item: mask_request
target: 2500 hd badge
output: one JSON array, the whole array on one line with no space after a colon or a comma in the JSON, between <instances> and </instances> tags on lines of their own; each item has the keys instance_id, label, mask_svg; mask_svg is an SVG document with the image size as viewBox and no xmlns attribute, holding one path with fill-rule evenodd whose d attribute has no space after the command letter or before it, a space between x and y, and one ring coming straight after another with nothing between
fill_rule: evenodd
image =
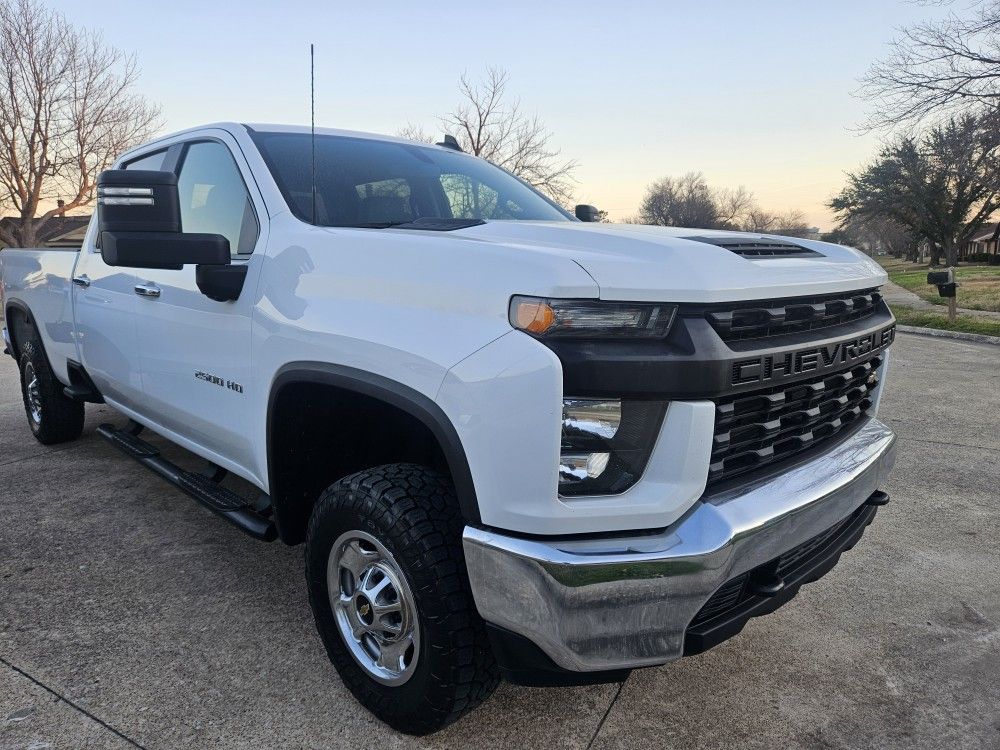
<instances>
[{"instance_id":1,"label":"2500 hd badge","mask_svg":"<svg viewBox=\"0 0 1000 750\"><path fill-rule=\"evenodd\" d=\"M864 358L889 346L894 339L895 323L858 338L841 341L826 345L778 354L772 354L736 361L732 369L732 385L738 385L779 380L808 372L821 372L828 369L841 369L841 366Z\"/></svg>"},{"instance_id":2,"label":"2500 hd badge","mask_svg":"<svg viewBox=\"0 0 1000 750\"><path fill-rule=\"evenodd\" d=\"M195 371L195 378L223 387L227 388L237 393L243 393L243 385L202 371Z\"/></svg>"}]
</instances>

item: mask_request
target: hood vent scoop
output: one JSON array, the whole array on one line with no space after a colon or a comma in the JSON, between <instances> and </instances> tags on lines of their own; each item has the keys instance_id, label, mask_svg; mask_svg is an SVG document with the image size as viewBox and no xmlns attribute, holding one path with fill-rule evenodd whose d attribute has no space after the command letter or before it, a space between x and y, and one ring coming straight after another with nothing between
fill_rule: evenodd
<instances>
[{"instance_id":1,"label":"hood vent scoop","mask_svg":"<svg viewBox=\"0 0 1000 750\"><path fill-rule=\"evenodd\" d=\"M758 239L735 236L730 237L722 236L690 236L683 239L711 244L728 250L745 258L752 259L823 257L821 253L787 241L772 239Z\"/></svg>"}]
</instances>

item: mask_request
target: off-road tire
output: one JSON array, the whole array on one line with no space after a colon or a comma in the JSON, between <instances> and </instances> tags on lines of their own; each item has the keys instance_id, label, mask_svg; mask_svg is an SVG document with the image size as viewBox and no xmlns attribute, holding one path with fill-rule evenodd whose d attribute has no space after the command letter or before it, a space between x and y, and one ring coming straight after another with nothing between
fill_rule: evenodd
<instances>
[{"instance_id":1,"label":"off-road tire","mask_svg":"<svg viewBox=\"0 0 1000 750\"><path fill-rule=\"evenodd\" d=\"M482 621L477 612L466 574L461 537L463 526L452 484L440 474L419 465L391 464L363 471L339 480L322 493L312 512L306 543L306 572L310 601L318 629L331 661L356 699L394 730L420 736L443 728L487 699L499 683L499 674ZM358 530L369 533L388 549L404 574L415 599L418 613L421 644L413 674L401 685L390 687L373 680L353 658L338 628L328 592L327 567L332 545L343 533Z\"/></svg>"},{"instance_id":2,"label":"off-road tire","mask_svg":"<svg viewBox=\"0 0 1000 750\"><path fill-rule=\"evenodd\" d=\"M56 378L44 353L36 341L28 340L21 347L19 366L21 377L21 390L28 424L35 438L44 445L52 445L77 439L82 434L85 414L84 404L66 397L63 392L64 385ZM34 382L38 400L34 410L28 393L30 382Z\"/></svg>"}]
</instances>

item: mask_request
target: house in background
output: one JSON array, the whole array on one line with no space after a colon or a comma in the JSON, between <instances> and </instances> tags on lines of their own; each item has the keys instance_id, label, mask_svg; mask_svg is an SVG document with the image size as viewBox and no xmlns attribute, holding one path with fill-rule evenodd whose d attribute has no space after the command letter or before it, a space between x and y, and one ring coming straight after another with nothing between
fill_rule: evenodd
<instances>
[{"instance_id":1,"label":"house in background","mask_svg":"<svg viewBox=\"0 0 1000 750\"><path fill-rule=\"evenodd\" d=\"M973 255L981 254L998 255L998 243L997 236L998 222L992 222L994 223L984 224L980 231L960 249L959 258L966 259Z\"/></svg>"},{"instance_id":2,"label":"house in background","mask_svg":"<svg viewBox=\"0 0 1000 750\"><path fill-rule=\"evenodd\" d=\"M82 246L85 234L90 221L90 215L82 215L80 216L55 216L48 220L39 232L39 246L51 248L78 248ZM14 222L13 217L5 217L0 220L0 227L6 227ZM0 248L4 247L0 243Z\"/></svg>"}]
</instances>

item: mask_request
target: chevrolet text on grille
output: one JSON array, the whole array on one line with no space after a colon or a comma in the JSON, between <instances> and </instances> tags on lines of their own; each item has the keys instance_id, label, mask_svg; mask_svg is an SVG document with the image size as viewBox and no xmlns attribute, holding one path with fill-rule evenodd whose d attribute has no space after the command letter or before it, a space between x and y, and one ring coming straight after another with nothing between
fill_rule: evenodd
<instances>
[{"instance_id":1,"label":"chevrolet text on grille","mask_svg":"<svg viewBox=\"0 0 1000 750\"><path fill-rule=\"evenodd\" d=\"M809 372L821 372L835 368L840 365L850 363L888 347L894 339L895 324L854 339L777 355L768 355L740 360L732 365L732 385L744 385L750 383L775 381Z\"/></svg>"}]
</instances>

